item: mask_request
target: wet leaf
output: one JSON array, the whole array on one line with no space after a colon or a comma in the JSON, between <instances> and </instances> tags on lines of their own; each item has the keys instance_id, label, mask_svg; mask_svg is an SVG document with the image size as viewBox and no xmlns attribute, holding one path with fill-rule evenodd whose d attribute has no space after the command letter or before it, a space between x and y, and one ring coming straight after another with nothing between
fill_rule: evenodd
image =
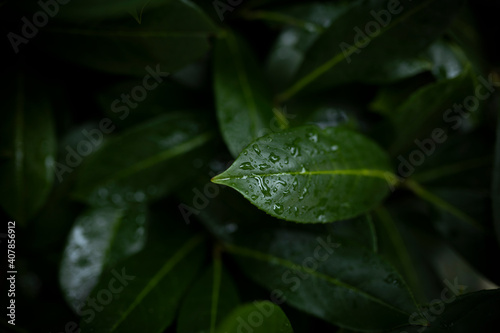
<instances>
[{"instance_id":1,"label":"wet leaf","mask_svg":"<svg viewBox=\"0 0 500 333\"><path fill-rule=\"evenodd\" d=\"M420 72L425 65L415 55L424 50L430 43L441 35L461 7L462 1L445 0L417 2L405 1L388 3L384 0L366 2L354 7L328 28L307 52L306 58L301 66L296 77L296 82L279 96L280 101L284 101L306 87L310 88L323 89L330 86L353 81L388 82Z\"/></svg>"},{"instance_id":2,"label":"wet leaf","mask_svg":"<svg viewBox=\"0 0 500 333\"><path fill-rule=\"evenodd\" d=\"M341 128L329 128L321 130L314 126L304 126L279 133L271 134L256 140L247 147L229 169L212 179L213 182L233 187L252 203L272 216L291 221L302 222L328 222L350 218L368 211L380 202L388 192L389 186L394 180L385 153L370 140L357 133Z\"/></svg>"},{"instance_id":3,"label":"wet leaf","mask_svg":"<svg viewBox=\"0 0 500 333\"><path fill-rule=\"evenodd\" d=\"M212 138L212 134L203 118L189 113L171 113L154 119L130 129L117 137L108 141L104 146L85 160L78 175L74 195L78 198L94 205L138 203L154 200L169 192L189 175L185 173L186 168L192 168L192 161L196 156L196 149L202 147ZM112 122L104 128L111 128ZM176 172L184 169L184 173Z\"/></svg>"},{"instance_id":4,"label":"wet leaf","mask_svg":"<svg viewBox=\"0 0 500 333\"><path fill-rule=\"evenodd\" d=\"M140 206L127 209L120 209L107 207L89 210L78 217L72 229L63 255L59 274L61 287L67 300L74 310L78 311L99 279L102 272L119 261L141 250L146 240L146 212L145 207Z\"/></svg>"},{"instance_id":5,"label":"wet leaf","mask_svg":"<svg viewBox=\"0 0 500 333\"><path fill-rule=\"evenodd\" d=\"M251 227L238 229L232 236L234 240L225 246L235 256L243 271L258 283L270 291L269 299L278 304L286 303L336 325L357 330L367 331L387 329L407 323L409 314L417 310L416 305L404 281L396 270L370 249L321 228L314 231L302 225L280 227L269 224L269 228L261 228L253 232Z\"/></svg>"},{"instance_id":6,"label":"wet leaf","mask_svg":"<svg viewBox=\"0 0 500 333\"><path fill-rule=\"evenodd\" d=\"M163 332L174 320L177 307L182 297L198 273L204 258L203 236L191 236L183 232L170 230L162 234L162 238L151 243L141 252L118 264L113 268L106 271L101 278L88 300L97 300L98 312L87 302L80 312L82 316L81 327L82 333L89 332L137 332L143 330L149 332Z\"/></svg>"}]
</instances>

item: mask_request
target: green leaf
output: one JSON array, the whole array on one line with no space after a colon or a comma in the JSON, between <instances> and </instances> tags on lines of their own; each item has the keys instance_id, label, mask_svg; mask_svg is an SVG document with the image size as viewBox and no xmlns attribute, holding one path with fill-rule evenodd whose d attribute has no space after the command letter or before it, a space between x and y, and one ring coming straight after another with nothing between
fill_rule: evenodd
<instances>
[{"instance_id":1,"label":"green leaf","mask_svg":"<svg viewBox=\"0 0 500 333\"><path fill-rule=\"evenodd\" d=\"M220 257L214 259L214 265L203 274L193 286L183 301L180 310L177 325L177 333L196 333L207 332L214 333L216 327L221 321L225 317L239 304L239 299L236 287L231 277L222 266ZM196 320L193 320L193 314L196 314Z\"/></svg>"},{"instance_id":2,"label":"green leaf","mask_svg":"<svg viewBox=\"0 0 500 333\"><path fill-rule=\"evenodd\" d=\"M462 105L464 97L473 93L473 84L470 67L467 67L460 75L454 78L440 81L425 86L415 92L401 105L390 116L390 121L395 132L395 136L389 149L391 154L395 155L414 144L414 140L419 138L422 132L425 136L429 137L434 129L441 129L447 125L456 130L464 123L465 117L452 108L454 104ZM441 126L436 128L436 124Z\"/></svg>"},{"instance_id":3,"label":"green leaf","mask_svg":"<svg viewBox=\"0 0 500 333\"><path fill-rule=\"evenodd\" d=\"M78 217L72 229L65 249L62 258L59 275L60 284L65 297L68 302L75 311L79 310L82 304L98 281L101 274L106 268L110 267L119 261L141 250L146 240L145 226L146 218L146 207L138 207L131 207L126 210L107 207L90 210Z\"/></svg>"},{"instance_id":4,"label":"green leaf","mask_svg":"<svg viewBox=\"0 0 500 333\"><path fill-rule=\"evenodd\" d=\"M256 301L250 304L243 305L237 308L229 315L225 318L223 322L218 328L216 332L221 333L233 333L242 332L243 329L247 332L260 333L266 333L270 332L277 333L293 333L293 330L289 321L285 314L280 307L269 301Z\"/></svg>"},{"instance_id":5,"label":"green leaf","mask_svg":"<svg viewBox=\"0 0 500 333\"><path fill-rule=\"evenodd\" d=\"M378 207L375 212L375 219L379 237L380 254L386 258L400 271L418 300L424 300L423 292L418 279L418 273L415 268L414 259L409 253L408 244L403 236L401 229L402 228L392 217L388 210L383 207Z\"/></svg>"},{"instance_id":6,"label":"green leaf","mask_svg":"<svg viewBox=\"0 0 500 333\"><path fill-rule=\"evenodd\" d=\"M365 214L354 219L336 222L328 225L330 231L333 235L355 241L361 245L371 250L375 253L379 251L378 246L379 248L378 236L375 229L375 226L370 215L369 214Z\"/></svg>"},{"instance_id":7,"label":"green leaf","mask_svg":"<svg viewBox=\"0 0 500 333\"><path fill-rule=\"evenodd\" d=\"M231 153L235 157L253 140L271 131L273 112L270 92L266 87L264 78L251 50L239 37L227 31L224 36L216 41L214 60L214 85L218 120L222 135Z\"/></svg>"},{"instance_id":8,"label":"green leaf","mask_svg":"<svg viewBox=\"0 0 500 333\"><path fill-rule=\"evenodd\" d=\"M251 12L250 18L279 18L288 25L282 31L277 38L271 50L266 63L267 74L275 89L281 90L286 88L290 83L303 61L306 52L314 42L321 34L322 31L329 26L353 4L346 2L339 3L309 3L299 4L292 7L286 7L275 12Z\"/></svg>"},{"instance_id":9,"label":"green leaf","mask_svg":"<svg viewBox=\"0 0 500 333\"><path fill-rule=\"evenodd\" d=\"M128 104L127 100L121 94L129 94L134 88L142 83L141 79L133 78L135 79L121 80L106 87L98 94L97 98L99 105L107 117L108 117L116 124L118 128L125 128L134 126L140 123L173 111L201 109L206 106L192 98L193 92L169 80L166 80L160 84L153 90L148 91L147 98L140 102Z\"/></svg>"},{"instance_id":10,"label":"green leaf","mask_svg":"<svg viewBox=\"0 0 500 333\"><path fill-rule=\"evenodd\" d=\"M388 193L389 187L395 179L390 170L387 157L383 151L371 141L360 134L341 128L329 128L321 130L314 126L304 126L277 133L271 134L256 140L247 147L229 169L212 179L213 182L233 187L252 203L272 216L295 222L330 222L350 218L368 211L379 203Z\"/></svg>"},{"instance_id":11,"label":"green leaf","mask_svg":"<svg viewBox=\"0 0 500 333\"><path fill-rule=\"evenodd\" d=\"M156 235L157 239L154 245L149 244L144 250L117 265L102 276L99 283L94 289L89 299L96 301L100 311L95 312L89 303L80 312L83 317L80 325L82 332L136 332L140 331L161 333L175 320L175 313L182 296L196 276L202 264L204 256L203 238L199 236L190 236L183 232L169 232ZM177 220L172 223L182 223Z\"/></svg>"},{"instance_id":12,"label":"green leaf","mask_svg":"<svg viewBox=\"0 0 500 333\"><path fill-rule=\"evenodd\" d=\"M268 223L270 227L257 229L249 227L240 228L232 234L233 241L226 245L227 250L235 256L242 269L247 275L270 291L270 299L277 304L284 302L301 310L339 326L365 331L388 329L406 323L410 314L418 309L404 281L394 268L387 263L370 249L348 239L331 233L321 224L317 230L303 225L288 225L281 227Z\"/></svg>"},{"instance_id":13,"label":"green leaf","mask_svg":"<svg viewBox=\"0 0 500 333\"><path fill-rule=\"evenodd\" d=\"M157 71L165 73L179 69L203 56L209 49L208 37L216 33L216 28L200 9L187 0L168 0L164 5L144 14L140 24L132 17L115 20L106 20L84 24L64 24L52 25L43 31L45 37L43 41L45 50L62 59L99 70L114 73L136 75L142 77L148 75L147 66ZM91 48L91 53L87 52Z\"/></svg>"},{"instance_id":14,"label":"green leaf","mask_svg":"<svg viewBox=\"0 0 500 333\"><path fill-rule=\"evenodd\" d=\"M50 100L47 92L36 78L27 75L20 72L16 77L4 76L5 81L1 88L4 93L2 101L3 118L0 133L0 181L2 188L0 195L0 204L10 216L21 224L35 215L44 204L52 187L54 176L53 164L55 159L56 149L56 139Z\"/></svg>"},{"instance_id":15,"label":"green leaf","mask_svg":"<svg viewBox=\"0 0 500 333\"><path fill-rule=\"evenodd\" d=\"M428 309L426 318L431 318L430 323L424 332L435 333L448 333L475 332L492 332L496 329L500 312L498 305L500 301L500 289L492 290L487 290L471 293L456 297L447 287L445 295L446 300L438 300ZM413 333L422 332L422 327L416 326L409 326L399 328L390 333L398 333L402 332ZM416 321L424 318L415 314L412 318Z\"/></svg>"},{"instance_id":16,"label":"green leaf","mask_svg":"<svg viewBox=\"0 0 500 333\"><path fill-rule=\"evenodd\" d=\"M348 82L357 81L371 82L392 81L418 73L430 65L425 59L420 60L414 56L424 50L431 42L439 37L449 24L462 5L462 1L442 0L388 2L384 0L375 0L355 6L328 28L309 50L303 63L297 74L297 81L279 96L279 101L284 101L311 84L317 89ZM396 3L400 6L388 5Z\"/></svg>"},{"instance_id":17,"label":"green leaf","mask_svg":"<svg viewBox=\"0 0 500 333\"><path fill-rule=\"evenodd\" d=\"M82 165L77 178L74 195L78 198L94 205L102 205L109 203L120 205L131 203L143 202L156 199L167 193L190 175L186 172L192 165L192 161L199 153L198 149L204 145L212 138L212 134L207 128L207 122L202 117L188 113L171 113L157 118L131 129L105 143L101 149L89 156Z\"/></svg>"}]
</instances>

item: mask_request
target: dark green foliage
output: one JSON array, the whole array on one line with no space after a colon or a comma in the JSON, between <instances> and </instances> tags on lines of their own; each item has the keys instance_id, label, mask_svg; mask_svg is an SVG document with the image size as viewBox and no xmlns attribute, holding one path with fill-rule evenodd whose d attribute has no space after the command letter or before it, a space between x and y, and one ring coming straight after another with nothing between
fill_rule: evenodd
<instances>
[{"instance_id":1,"label":"dark green foliage","mask_svg":"<svg viewBox=\"0 0 500 333\"><path fill-rule=\"evenodd\" d=\"M4 309L15 301L15 311L0 320L0 332L154 332L205 333L378 332L497 332L500 313L498 258L500 254L500 123L498 55L492 47L500 29L483 24L499 12L500 6L485 1L427 0L288 1L274 0L221 1L181 0L0 0L2 71L0 109L0 193L1 221L11 228L0 230L3 259L2 274L17 280L7 284Z\"/></svg>"}]
</instances>

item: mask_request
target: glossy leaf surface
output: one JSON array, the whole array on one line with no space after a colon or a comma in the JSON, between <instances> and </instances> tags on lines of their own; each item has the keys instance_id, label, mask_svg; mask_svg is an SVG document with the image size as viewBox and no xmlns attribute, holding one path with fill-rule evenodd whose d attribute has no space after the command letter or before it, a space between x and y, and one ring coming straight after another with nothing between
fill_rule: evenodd
<instances>
[{"instance_id":1,"label":"glossy leaf surface","mask_svg":"<svg viewBox=\"0 0 500 333\"><path fill-rule=\"evenodd\" d=\"M394 268L388 264L370 249L320 228L316 231L307 230L301 225L294 227L282 227L259 229L259 232L252 232L251 227L239 230L232 235L234 240L227 247L229 252L235 255L244 272L257 282L270 290L270 299L280 304L284 301L297 308L339 326L365 331L387 329L407 322L409 314L416 310L416 305L404 281Z\"/></svg>"},{"instance_id":2,"label":"glossy leaf surface","mask_svg":"<svg viewBox=\"0 0 500 333\"><path fill-rule=\"evenodd\" d=\"M230 168L223 173L213 178L213 182L233 187L260 209L273 216L290 221L303 222L329 222L354 217L372 208L382 200L389 190L389 185L394 179L391 173L386 155L381 149L368 139L357 133L341 128L331 128L320 130L314 126L305 126L266 136L256 140L247 147Z\"/></svg>"},{"instance_id":3,"label":"glossy leaf surface","mask_svg":"<svg viewBox=\"0 0 500 333\"><path fill-rule=\"evenodd\" d=\"M143 251L118 264L104 274L90 296L99 302L101 311L93 311L88 303L81 311L83 317L80 325L82 332L137 332L143 330L150 332L163 332L173 321L181 298L199 271L204 257L203 250L203 240L201 236L191 236L183 232L171 232L162 234L154 244L149 243ZM103 294L108 294L109 298L101 298ZM103 304L99 299L104 299L107 304Z\"/></svg>"},{"instance_id":4,"label":"glossy leaf surface","mask_svg":"<svg viewBox=\"0 0 500 333\"><path fill-rule=\"evenodd\" d=\"M331 85L361 80L382 81L389 82L398 78L421 71L421 66L415 56L419 52L423 51L431 42L439 37L461 7L462 1L442 0L414 2L409 1L391 2L381 0L366 2L354 7L328 28L309 50L303 63L298 72L296 82L280 96L282 100L286 100L297 92L310 85L316 88L324 88Z\"/></svg>"},{"instance_id":5,"label":"glossy leaf surface","mask_svg":"<svg viewBox=\"0 0 500 333\"><path fill-rule=\"evenodd\" d=\"M104 146L88 158L82 166L77 179L75 194L78 198L96 205L107 203L122 205L128 202L137 203L153 200L167 193L183 180L176 171L186 170L185 159L195 158L196 149L204 145L211 139L212 135L202 118L188 113L174 113L165 115L133 128L111 140Z\"/></svg>"},{"instance_id":6,"label":"glossy leaf surface","mask_svg":"<svg viewBox=\"0 0 500 333\"><path fill-rule=\"evenodd\" d=\"M66 298L73 308L78 311L91 291L98 281L101 274L104 270L119 261L141 250L146 240L146 213L144 207L138 207L125 210L107 207L87 211L78 217L70 233L69 239L63 254L60 271L60 284Z\"/></svg>"}]
</instances>

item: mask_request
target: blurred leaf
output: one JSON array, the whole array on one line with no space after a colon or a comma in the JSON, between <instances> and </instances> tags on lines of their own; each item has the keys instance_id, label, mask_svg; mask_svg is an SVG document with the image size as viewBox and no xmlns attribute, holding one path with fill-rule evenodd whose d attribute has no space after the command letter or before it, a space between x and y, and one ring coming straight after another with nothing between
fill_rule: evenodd
<instances>
[{"instance_id":1,"label":"blurred leaf","mask_svg":"<svg viewBox=\"0 0 500 333\"><path fill-rule=\"evenodd\" d=\"M379 252L378 247L379 246L378 237L374 224L370 215L366 214L353 219L342 221L338 221L334 223L328 224L330 232L337 237L348 239L354 241L371 250L375 253Z\"/></svg>"},{"instance_id":2,"label":"blurred leaf","mask_svg":"<svg viewBox=\"0 0 500 333\"><path fill-rule=\"evenodd\" d=\"M82 319L80 326L82 333L93 332L162 332L174 321L179 302L200 270L204 255L203 238L199 236L190 236L183 232L173 232L169 231L156 236L157 240L154 244L150 244L142 251L117 265L102 276L99 283L94 289L89 300L98 301L97 313L89 305L80 312ZM171 223L181 223L176 220Z\"/></svg>"},{"instance_id":3,"label":"blurred leaf","mask_svg":"<svg viewBox=\"0 0 500 333\"><path fill-rule=\"evenodd\" d=\"M426 318L431 318L430 322L430 326L426 328L425 332L434 333L451 333L480 332L495 332L500 312L498 305L500 301L500 289L475 292L457 297L453 296L448 298L451 293L447 291L446 299L435 303L427 312ZM405 332L410 333L422 332L422 328L418 326L406 326L390 332L393 333ZM412 320L417 320L420 318L415 314Z\"/></svg>"},{"instance_id":4,"label":"blurred leaf","mask_svg":"<svg viewBox=\"0 0 500 333\"><path fill-rule=\"evenodd\" d=\"M486 223L491 220L490 198L487 191L476 190L458 187L441 187L425 188L413 181L407 180L404 184L418 196L429 203L433 215L430 219L433 229L455 248L472 265L494 282L500 283L500 275L496 267L492 266L489 256L499 253L498 246Z\"/></svg>"},{"instance_id":5,"label":"blurred leaf","mask_svg":"<svg viewBox=\"0 0 500 333\"><path fill-rule=\"evenodd\" d=\"M150 74L154 77L165 76L167 72L179 69L197 59L201 58L209 50L208 37L216 33L216 29L212 23L198 7L186 0L170 0L164 5L144 14L140 24L132 17L115 20L108 20L92 22L85 24L55 24L43 30L41 36L44 49L57 57L99 70L120 74L136 75L142 77ZM147 65L150 69L146 70Z\"/></svg>"},{"instance_id":6,"label":"blurred leaf","mask_svg":"<svg viewBox=\"0 0 500 333\"><path fill-rule=\"evenodd\" d=\"M266 65L268 77L276 90L281 90L290 85L291 81L302 62L305 54L309 48L320 35L323 30L329 26L340 16L346 12L352 6L352 2L328 3L314 3L306 3L293 6L287 6L275 12L251 12L251 18L267 18L263 14L273 15L273 18L277 16L287 24L277 38L269 54Z\"/></svg>"},{"instance_id":7,"label":"blurred leaf","mask_svg":"<svg viewBox=\"0 0 500 333\"><path fill-rule=\"evenodd\" d=\"M167 193L189 176L187 172L192 164L190 160L197 156L196 152L212 138L212 134L207 128L207 122L201 117L188 113L171 113L154 119L130 129L119 136L110 140L99 150L90 156L82 165L78 175L74 195L78 198L94 205L103 205L107 203L122 205L127 203L142 202L156 199Z\"/></svg>"},{"instance_id":8,"label":"blurred leaf","mask_svg":"<svg viewBox=\"0 0 500 333\"><path fill-rule=\"evenodd\" d=\"M266 333L270 332L277 333L293 333L293 330L289 321L285 314L280 307L269 301L256 301L251 304L242 305L234 310L231 314L227 316L219 327L216 332L221 333L237 333L242 332L243 329L248 332L257 333Z\"/></svg>"},{"instance_id":9,"label":"blurred leaf","mask_svg":"<svg viewBox=\"0 0 500 333\"><path fill-rule=\"evenodd\" d=\"M165 80L159 84L156 88L147 92L147 97L142 101L130 99L130 93L135 90L137 86L141 85L141 80L135 79L123 80L123 79L107 86L98 94L97 98L99 105L105 114L120 128L130 127L140 123L173 111L186 110L194 110L203 106L197 101L190 98L193 94L193 91L187 89L169 80Z\"/></svg>"},{"instance_id":10,"label":"blurred leaf","mask_svg":"<svg viewBox=\"0 0 500 333\"><path fill-rule=\"evenodd\" d=\"M4 93L2 101L3 117L0 134L0 181L2 188L0 195L0 203L7 213L20 224L25 224L26 220L34 216L44 204L52 187L54 176L54 163L56 151L56 137L48 91L41 86L36 78L20 72L16 77L3 76L6 80L1 87Z\"/></svg>"},{"instance_id":11,"label":"blurred leaf","mask_svg":"<svg viewBox=\"0 0 500 333\"><path fill-rule=\"evenodd\" d=\"M282 228L269 223L267 228L239 228L232 236L234 241L226 245L227 250L235 256L243 271L258 283L271 291L270 299L279 305L284 301L301 310L339 326L367 331L387 329L406 323L410 313L417 310L416 305L404 281L394 269L370 249L331 233L321 227L315 231L303 225L288 225Z\"/></svg>"},{"instance_id":12,"label":"blurred leaf","mask_svg":"<svg viewBox=\"0 0 500 333\"><path fill-rule=\"evenodd\" d=\"M454 109L454 105L462 105L464 100L464 96L470 95L473 91L472 78L470 68L468 68L455 78L447 79L427 85L413 93L411 96L390 115L390 121L395 132L395 136L389 150L394 156L413 144L415 146L414 140L418 139L421 132L425 135L427 140L433 140L428 138L432 134L433 130L440 130L444 134L439 136L440 138L448 136L441 127L436 127L436 123L440 125L443 121L447 124L450 124L451 128L457 130L468 116L462 116L462 112L467 115L468 111L463 109L463 106L461 111Z\"/></svg>"},{"instance_id":13,"label":"blurred leaf","mask_svg":"<svg viewBox=\"0 0 500 333\"><path fill-rule=\"evenodd\" d=\"M295 222L330 222L350 218L368 211L380 202L388 192L389 186L395 180L390 171L387 157L383 151L370 140L354 132L341 128L329 128L321 130L314 126L303 126L279 133L271 134L256 140L248 146L228 170L213 178L213 182L233 187L252 203L272 216Z\"/></svg>"},{"instance_id":14,"label":"blurred leaf","mask_svg":"<svg viewBox=\"0 0 500 333\"><path fill-rule=\"evenodd\" d=\"M78 217L71 231L62 259L59 277L62 290L71 307L77 312L91 291L98 281L101 274L105 269L112 266L121 260L141 250L146 240L145 226L146 220L146 207L139 206L126 209L119 209L107 207L89 210Z\"/></svg>"},{"instance_id":15,"label":"blurred leaf","mask_svg":"<svg viewBox=\"0 0 500 333\"><path fill-rule=\"evenodd\" d=\"M383 0L375 0L354 7L328 28L307 52L306 57L298 72L295 83L278 97L281 102L288 99L299 91L310 85L317 89L348 82L356 81L375 82L388 82L416 74L429 66L414 56L424 50L431 42L439 37L461 7L462 1L443 0L437 1L413 2L409 1L397 2L398 6Z\"/></svg>"},{"instance_id":16,"label":"blurred leaf","mask_svg":"<svg viewBox=\"0 0 500 333\"><path fill-rule=\"evenodd\" d=\"M223 267L220 258L214 258L214 263L212 267L205 272L192 287L184 299L180 308L177 326L177 333L188 333L215 332L215 328L221 321L225 317L239 304L239 299L237 290L232 278ZM193 313L196 313L196 320L193 320Z\"/></svg>"},{"instance_id":17,"label":"blurred leaf","mask_svg":"<svg viewBox=\"0 0 500 333\"><path fill-rule=\"evenodd\" d=\"M417 300L424 301L423 294L418 278L418 274L413 263L413 259L410 254L407 247L407 243L400 230L400 227L392 217L390 213L383 207L379 207L375 212L375 224L377 228L379 240L380 254L391 262L399 271L408 283L409 287L414 293Z\"/></svg>"},{"instance_id":18,"label":"blurred leaf","mask_svg":"<svg viewBox=\"0 0 500 333\"><path fill-rule=\"evenodd\" d=\"M252 141L270 131L271 123L273 116L271 98L269 91L265 86L264 78L251 50L239 37L227 31L224 38L217 40L214 58L214 84L217 112L220 128L224 139L231 153L235 157Z\"/></svg>"}]
</instances>

